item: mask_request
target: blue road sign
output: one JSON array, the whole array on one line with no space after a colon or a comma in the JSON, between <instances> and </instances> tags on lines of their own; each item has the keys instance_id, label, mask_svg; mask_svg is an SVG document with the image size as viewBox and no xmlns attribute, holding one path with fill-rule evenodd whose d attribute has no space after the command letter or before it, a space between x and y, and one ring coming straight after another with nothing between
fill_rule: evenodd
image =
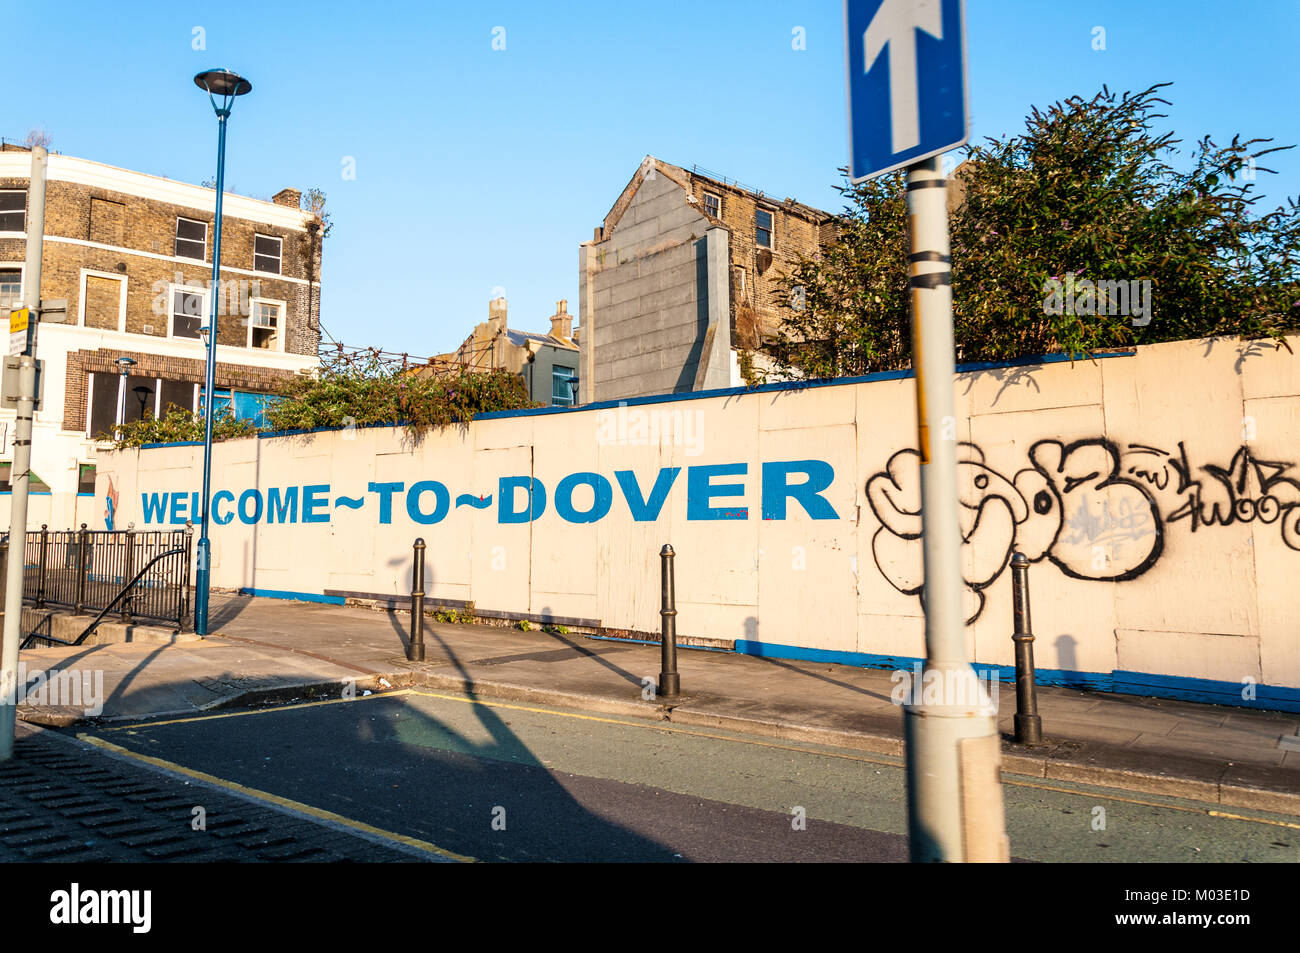
<instances>
[{"instance_id":1,"label":"blue road sign","mask_svg":"<svg viewBox=\"0 0 1300 953\"><path fill-rule=\"evenodd\" d=\"M917 162L961 145L968 139L967 85L965 71L964 0L845 0L851 179L856 182Z\"/></svg>"}]
</instances>

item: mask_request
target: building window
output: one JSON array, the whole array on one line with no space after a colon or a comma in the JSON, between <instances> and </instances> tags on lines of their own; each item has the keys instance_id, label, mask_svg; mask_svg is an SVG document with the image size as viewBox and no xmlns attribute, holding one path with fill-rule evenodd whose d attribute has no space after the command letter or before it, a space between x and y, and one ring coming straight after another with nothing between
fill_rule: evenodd
<instances>
[{"instance_id":1,"label":"building window","mask_svg":"<svg viewBox=\"0 0 1300 953\"><path fill-rule=\"evenodd\" d=\"M128 376L124 379L120 373L94 372L90 374L86 433L89 438L112 439L114 425L131 423L148 417L163 416L173 410L195 412L198 388L194 383L147 377Z\"/></svg>"},{"instance_id":2,"label":"building window","mask_svg":"<svg viewBox=\"0 0 1300 953\"><path fill-rule=\"evenodd\" d=\"M206 260L207 223L178 217L176 226L175 245L175 256L202 261Z\"/></svg>"},{"instance_id":3,"label":"building window","mask_svg":"<svg viewBox=\"0 0 1300 953\"><path fill-rule=\"evenodd\" d=\"M0 462L0 492L12 492L12 485L10 481L12 466L12 462ZM29 493L50 493L51 489L35 472L29 470Z\"/></svg>"},{"instance_id":4,"label":"building window","mask_svg":"<svg viewBox=\"0 0 1300 953\"><path fill-rule=\"evenodd\" d=\"M158 398L159 416L165 416L174 410L194 412L196 405L198 384L163 379L158 382Z\"/></svg>"},{"instance_id":5,"label":"building window","mask_svg":"<svg viewBox=\"0 0 1300 953\"><path fill-rule=\"evenodd\" d=\"M79 471L77 492L80 494L86 494L93 495L95 491L96 467L94 464L79 464Z\"/></svg>"},{"instance_id":6,"label":"building window","mask_svg":"<svg viewBox=\"0 0 1300 953\"><path fill-rule=\"evenodd\" d=\"M0 194L0 232L24 232L26 228L25 220L26 200L26 190L2 190Z\"/></svg>"},{"instance_id":7,"label":"building window","mask_svg":"<svg viewBox=\"0 0 1300 953\"><path fill-rule=\"evenodd\" d=\"M771 249L772 245L772 238L773 218L772 213L759 209L756 213L756 243L758 247Z\"/></svg>"},{"instance_id":8,"label":"building window","mask_svg":"<svg viewBox=\"0 0 1300 953\"><path fill-rule=\"evenodd\" d=\"M251 313L249 321L249 347L254 348L274 350L282 350L281 319L283 303L252 299L251 304Z\"/></svg>"},{"instance_id":9,"label":"building window","mask_svg":"<svg viewBox=\"0 0 1300 953\"><path fill-rule=\"evenodd\" d=\"M714 217L721 218L721 214L722 200L720 196L706 192L703 195L703 205L705 212Z\"/></svg>"},{"instance_id":10,"label":"building window","mask_svg":"<svg viewBox=\"0 0 1300 953\"><path fill-rule=\"evenodd\" d=\"M557 365L552 366L552 405L569 406L573 405L572 380L574 373L574 368Z\"/></svg>"},{"instance_id":11,"label":"building window","mask_svg":"<svg viewBox=\"0 0 1300 953\"><path fill-rule=\"evenodd\" d=\"M88 327L117 331L124 330L127 295L127 276L93 272L82 268L81 273L81 325Z\"/></svg>"},{"instance_id":12,"label":"building window","mask_svg":"<svg viewBox=\"0 0 1300 953\"><path fill-rule=\"evenodd\" d=\"M260 235L255 235L253 269L256 271L277 274L281 273L282 239Z\"/></svg>"},{"instance_id":13,"label":"building window","mask_svg":"<svg viewBox=\"0 0 1300 953\"><path fill-rule=\"evenodd\" d=\"M205 324L205 291L173 286L170 337L200 339L199 328Z\"/></svg>"},{"instance_id":14,"label":"building window","mask_svg":"<svg viewBox=\"0 0 1300 953\"><path fill-rule=\"evenodd\" d=\"M21 300L23 270L19 268L2 268L0 272L0 307L11 309L17 307Z\"/></svg>"},{"instance_id":15,"label":"building window","mask_svg":"<svg viewBox=\"0 0 1300 953\"><path fill-rule=\"evenodd\" d=\"M215 415L229 414L233 419L247 421L259 428L265 428L271 426L265 410L282 398L278 395L218 388L214 390L213 410ZM206 413L205 395L203 389L199 388L198 413Z\"/></svg>"}]
</instances>

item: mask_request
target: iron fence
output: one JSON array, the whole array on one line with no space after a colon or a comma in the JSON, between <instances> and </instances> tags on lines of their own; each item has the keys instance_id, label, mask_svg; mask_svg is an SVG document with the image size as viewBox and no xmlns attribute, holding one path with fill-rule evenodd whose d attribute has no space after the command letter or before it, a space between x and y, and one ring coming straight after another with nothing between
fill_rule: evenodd
<instances>
[{"instance_id":1,"label":"iron fence","mask_svg":"<svg viewBox=\"0 0 1300 953\"><path fill-rule=\"evenodd\" d=\"M90 531L84 522L79 530L51 531L46 527L25 533L24 602L39 608L54 606L71 608L78 614L105 610L143 570L143 574L115 607L126 624L138 619L175 625L183 632L190 623L190 577L192 524L182 530L160 531Z\"/></svg>"}]
</instances>

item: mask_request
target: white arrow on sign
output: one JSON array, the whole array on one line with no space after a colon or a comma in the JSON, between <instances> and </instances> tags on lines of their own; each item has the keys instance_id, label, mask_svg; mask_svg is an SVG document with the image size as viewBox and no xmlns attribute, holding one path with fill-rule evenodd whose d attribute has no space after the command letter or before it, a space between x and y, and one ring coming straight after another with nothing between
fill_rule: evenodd
<instances>
[{"instance_id":1,"label":"white arrow on sign","mask_svg":"<svg viewBox=\"0 0 1300 953\"><path fill-rule=\"evenodd\" d=\"M915 30L922 30L942 41L942 8L940 0L884 0L863 36L864 50L864 72L868 72L887 44L889 48L889 74L892 152L896 154L919 145L920 139Z\"/></svg>"}]
</instances>

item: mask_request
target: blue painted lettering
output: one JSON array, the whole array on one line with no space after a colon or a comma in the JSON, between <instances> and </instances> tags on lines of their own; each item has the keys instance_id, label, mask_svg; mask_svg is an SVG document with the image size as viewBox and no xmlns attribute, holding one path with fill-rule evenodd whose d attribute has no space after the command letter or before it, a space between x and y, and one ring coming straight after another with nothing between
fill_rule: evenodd
<instances>
[{"instance_id":1,"label":"blue painted lettering","mask_svg":"<svg viewBox=\"0 0 1300 953\"><path fill-rule=\"evenodd\" d=\"M538 519L545 512L547 496L544 485L538 480L525 476L501 477L499 481L498 502L498 523L521 523ZM520 488L529 489L529 509L519 510L514 509L516 492Z\"/></svg>"},{"instance_id":2,"label":"blue painted lettering","mask_svg":"<svg viewBox=\"0 0 1300 953\"><path fill-rule=\"evenodd\" d=\"M713 485L711 481L713 476L744 476L747 472L747 463L737 463L688 467L687 520L743 520L748 518L748 511L746 506L714 507L710 505L713 498L720 496L743 496L745 488L743 483Z\"/></svg>"},{"instance_id":3,"label":"blue painted lettering","mask_svg":"<svg viewBox=\"0 0 1300 953\"><path fill-rule=\"evenodd\" d=\"M557 513L566 521L574 523L590 523L601 519L608 513L612 503L612 487L608 479L598 474L590 472L580 472L564 477L556 488L554 500ZM575 488L583 483L593 488L594 500L591 509L585 512L580 512L575 509L572 502L572 495Z\"/></svg>"},{"instance_id":4,"label":"blue painted lettering","mask_svg":"<svg viewBox=\"0 0 1300 953\"><path fill-rule=\"evenodd\" d=\"M285 487L283 498L279 488L274 487L269 490L267 498L267 523L296 523L298 512L298 486Z\"/></svg>"},{"instance_id":5,"label":"blue painted lettering","mask_svg":"<svg viewBox=\"0 0 1300 953\"><path fill-rule=\"evenodd\" d=\"M787 498L794 498L814 520L838 519L837 514L827 500L821 494L833 483L834 471L830 464L819 460L796 461L762 463L762 519L781 520L787 519ZM803 473L808 479L798 484L791 485L787 479L791 473Z\"/></svg>"},{"instance_id":6,"label":"blue painted lettering","mask_svg":"<svg viewBox=\"0 0 1300 953\"><path fill-rule=\"evenodd\" d=\"M401 492L404 488L404 482L393 482L385 483L369 482L368 491L379 494L380 509L379 524L388 524L392 523L392 497L394 493Z\"/></svg>"},{"instance_id":7,"label":"blue painted lettering","mask_svg":"<svg viewBox=\"0 0 1300 953\"><path fill-rule=\"evenodd\" d=\"M680 472L680 467L660 468L648 500L643 497L633 471L629 470L616 471L615 474L634 520L638 522L648 522L657 520L671 488Z\"/></svg>"},{"instance_id":8,"label":"blue painted lettering","mask_svg":"<svg viewBox=\"0 0 1300 953\"><path fill-rule=\"evenodd\" d=\"M260 491L253 489L247 489L240 495L237 506L237 512L242 523L249 524L255 524L260 520L263 510L263 499ZM247 504L250 500L254 505L253 512L249 514Z\"/></svg>"},{"instance_id":9,"label":"blue painted lettering","mask_svg":"<svg viewBox=\"0 0 1300 953\"><path fill-rule=\"evenodd\" d=\"M234 512L228 512L223 515L219 507L222 502L234 502L235 498L233 493L227 490L221 490L213 495L212 516L213 520L219 525L225 525L231 522L234 517Z\"/></svg>"},{"instance_id":10,"label":"blue painted lettering","mask_svg":"<svg viewBox=\"0 0 1300 953\"><path fill-rule=\"evenodd\" d=\"M448 489L439 481L420 481L412 485L407 493L406 504L408 515L414 522L426 525L438 523L445 518L450 506L450 497ZM428 491L435 494L435 505L433 513L425 513L420 507L420 497Z\"/></svg>"},{"instance_id":11,"label":"blue painted lettering","mask_svg":"<svg viewBox=\"0 0 1300 953\"><path fill-rule=\"evenodd\" d=\"M308 485L303 487L302 500L302 521L306 523L317 522L329 522L329 514L317 512L321 507L328 507L329 503L328 496L330 489L330 485L325 484L321 485Z\"/></svg>"}]
</instances>

